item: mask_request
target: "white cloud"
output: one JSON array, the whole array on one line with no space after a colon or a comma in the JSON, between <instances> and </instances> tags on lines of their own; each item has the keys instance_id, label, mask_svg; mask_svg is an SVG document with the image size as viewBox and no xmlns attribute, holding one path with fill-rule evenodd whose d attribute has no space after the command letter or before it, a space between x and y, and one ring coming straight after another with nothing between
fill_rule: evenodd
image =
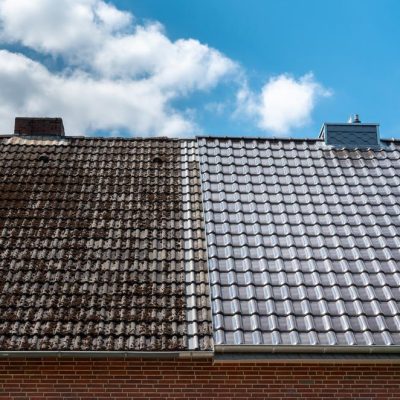
<instances>
[{"instance_id":1,"label":"white cloud","mask_svg":"<svg viewBox=\"0 0 400 400\"><path fill-rule=\"evenodd\" d=\"M331 92L318 83L312 74L307 74L299 78L298 80L286 74L282 74L271 78L262 88L260 93L253 93L246 84L238 93L238 113L246 115L254 119L259 127L264 130L272 132L285 134L294 128L302 127L310 122L312 112L318 98L330 96Z\"/></svg>"},{"instance_id":2,"label":"white cloud","mask_svg":"<svg viewBox=\"0 0 400 400\"><path fill-rule=\"evenodd\" d=\"M68 134L87 134L101 129L112 132L127 131L132 134L149 135L190 135L199 130L195 122L196 113L174 109L175 101L199 91L208 92L226 80L239 90L237 97L237 112L248 116L263 130L285 133L308 122L318 97L330 95L309 73L297 80L287 75L281 75L271 78L258 93L251 91L245 83L245 71L236 63L218 51L194 39L180 39L173 41L168 38L162 25L156 22L139 24L131 13L120 10L110 3L103 0L0 0L0 42L8 45L18 44L34 50L38 60L53 57L63 65L62 70L48 70L41 61L34 61L25 55L0 50L0 129L11 129L14 115L47 116L63 116ZM215 102L211 98L211 104L219 104L213 111L219 113L232 108L222 101ZM205 110L211 111L211 106L205 106Z\"/></svg>"},{"instance_id":3,"label":"white cloud","mask_svg":"<svg viewBox=\"0 0 400 400\"><path fill-rule=\"evenodd\" d=\"M12 117L18 115L63 116L67 132L76 134L83 133L89 133L98 129L107 129L111 130L120 129L131 131L141 135L153 134L172 136L185 132L193 132L196 128L193 123L167 107L168 99L158 87L145 81L127 81L104 79L94 79L84 73L80 72L67 76L59 75L49 72L44 66L21 55L12 53L5 50L0 50L0 80L1 84L0 99L0 120L2 124L2 128L12 132Z\"/></svg>"},{"instance_id":4,"label":"white cloud","mask_svg":"<svg viewBox=\"0 0 400 400\"><path fill-rule=\"evenodd\" d=\"M238 70L238 66L231 60L216 50L193 39L182 39L171 41L158 23L143 25L135 24L133 15L119 10L112 5L101 0L0 0L0 39L7 44L17 43L35 50L39 54L61 57L65 65L65 70L56 72L50 71L37 61L33 61L27 57L4 50L0 52L0 123L2 128L11 126L11 119L16 115L62 115L70 134L89 133L97 129L124 130L143 135L171 135L190 134L196 131L196 124L185 113L172 109L171 101L196 91L210 90Z\"/></svg>"},{"instance_id":5,"label":"white cloud","mask_svg":"<svg viewBox=\"0 0 400 400\"><path fill-rule=\"evenodd\" d=\"M0 0L0 17L2 28L1 36L5 41L20 43L35 50L55 55L59 54L72 58L85 56L86 59L100 48L104 40L112 38L113 34L128 27L132 21L132 15L126 12L119 11L115 7L100 0Z\"/></svg>"},{"instance_id":6,"label":"white cloud","mask_svg":"<svg viewBox=\"0 0 400 400\"><path fill-rule=\"evenodd\" d=\"M235 63L214 49L208 47L193 39L179 40L172 42L165 36L160 25L155 24L144 27L138 27L133 35L123 36L106 41L103 46L94 56L92 62L92 67L99 75L115 78L135 78L146 77L153 83L163 89L175 92L184 93L194 90L206 90L213 87L223 78L237 69Z\"/></svg>"},{"instance_id":7,"label":"white cloud","mask_svg":"<svg viewBox=\"0 0 400 400\"><path fill-rule=\"evenodd\" d=\"M112 5L101 1L97 1L97 6L94 10L95 15L98 17L104 30L109 32L118 31L125 28L128 28L132 22L133 18L131 14L127 12L123 12L117 9Z\"/></svg>"}]
</instances>

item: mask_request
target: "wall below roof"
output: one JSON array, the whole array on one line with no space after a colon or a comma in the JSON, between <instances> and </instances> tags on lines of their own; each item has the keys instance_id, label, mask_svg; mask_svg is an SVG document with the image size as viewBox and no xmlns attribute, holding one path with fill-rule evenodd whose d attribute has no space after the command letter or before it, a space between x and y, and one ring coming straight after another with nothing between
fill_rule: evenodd
<instances>
[{"instance_id":1,"label":"wall below roof","mask_svg":"<svg viewBox=\"0 0 400 400\"><path fill-rule=\"evenodd\" d=\"M72 359L58 358L14 359L0 359L0 399L52 398L97 399L109 398L202 399L246 399L251 398L286 399L307 398L320 399L379 398L384 399L399 398L400 388L400 365L390 364L363 365L359 364L263 363L243 363L213 364L212 359L194 360L102 359Z\"/></svg>"}]
</instances>

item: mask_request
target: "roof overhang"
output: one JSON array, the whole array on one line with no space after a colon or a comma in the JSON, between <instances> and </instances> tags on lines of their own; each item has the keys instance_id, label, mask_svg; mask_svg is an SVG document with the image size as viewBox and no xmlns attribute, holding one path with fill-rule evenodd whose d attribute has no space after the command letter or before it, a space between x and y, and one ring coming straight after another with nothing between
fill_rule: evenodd
<instances>
[{"instance_id":1,"label":"roof overhang","mask_svg":"<svg viewBox=\"0 0 400 400\"><path fill-rule=\"evenodd\" d=\"M294 345L290 346L280 345L216 345L214 349L215 353L214 358L216 362L286 362L297 362L352 363L356 362L375 363L400 363L400 346L320 346Z\"/></svg>"},{"instance_id":2,"label":"roof overhang","mask_svg":"<svg viewBox=\"0 0 400 400\"><path fill-rule=\"evenodd\" d=\"M166 359L189 358L207 358L212 357L214 353L211 351L176 351L178 352L164 351L155 352L149 351L126 351L128 352L120 351L10 351L0 350L0 358L16 358L20 357L29 358L41 358L45 357L52 358L136 358L157 359L162 358Z\"/></svg>"}]
</instances>

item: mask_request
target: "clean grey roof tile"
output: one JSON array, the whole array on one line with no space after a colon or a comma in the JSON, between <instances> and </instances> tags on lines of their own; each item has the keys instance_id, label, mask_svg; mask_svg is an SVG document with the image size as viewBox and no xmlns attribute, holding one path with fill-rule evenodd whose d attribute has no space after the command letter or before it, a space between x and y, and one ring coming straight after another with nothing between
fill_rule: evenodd
<instances>
[{"instance_id":1,"label":"clean grey roof tile","mask_svg":"<svg viewBox=\"0 0 400 400\"><path fill-rule=\"evenodd\" d=\"M199 144L209 261L215 344L324 345L400 345L400 150L399 144L392 142L381 151L337 150L323 148L320 141L271 140L200 138Z\"/></svg>"}]
</instances>

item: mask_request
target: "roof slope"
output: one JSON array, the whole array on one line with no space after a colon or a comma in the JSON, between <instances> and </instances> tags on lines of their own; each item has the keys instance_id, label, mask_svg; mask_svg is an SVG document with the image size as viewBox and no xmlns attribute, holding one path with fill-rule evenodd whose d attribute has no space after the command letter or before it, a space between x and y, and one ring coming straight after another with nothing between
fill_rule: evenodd
<instances>
[{"instance_id":1,"label":"roof slope","mask_svg":"<svg viewBox=\"0 0 400 400\"><path fill-rule=\"evenodd\" d=\"M321 141L269 140L201 138L199 143L208 247L215 345L259 344L272 345L400 345L400 270L400 145L394 142L384 151L328 150Z\"/></svg>"},{"instance_id":2,"label":"roof slope","mask_svg":"<svg viewBox=\"0 0 400 400\"><path fill-rule=\"evenodd\" d=\"M9 137L0 140L0 350L111 350L115 351L206 350L211 348L211 334L205 249L202 224L201 201L196 142L161 139L135 140L75 138L54 139Z\"/></svg>"}]
</instances>

